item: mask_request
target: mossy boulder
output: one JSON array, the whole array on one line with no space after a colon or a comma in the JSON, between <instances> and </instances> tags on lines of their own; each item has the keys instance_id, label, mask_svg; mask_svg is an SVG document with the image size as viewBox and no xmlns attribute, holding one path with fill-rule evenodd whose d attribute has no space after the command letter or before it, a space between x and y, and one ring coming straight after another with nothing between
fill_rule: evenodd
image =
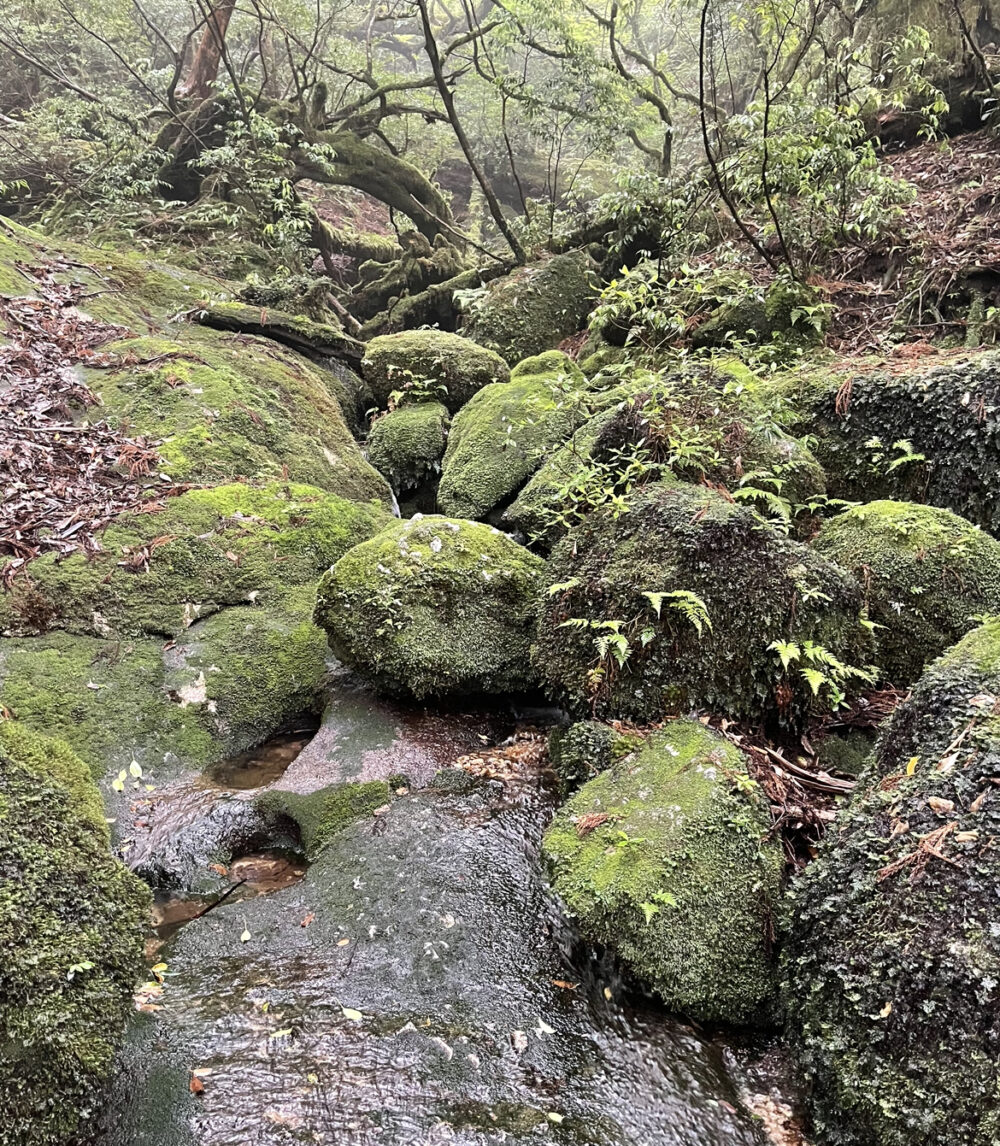
<instances>
[{"instance_id":1,"label":"mossy boulder","mask_svg":"<svg viewBox=\"0 0 1000 1146\"><path fill-rule=\"evenodd\" d=\"M850 668L869 664L870 636L859 619L863 596L853 577L806 546L780 535L753 510L702 487L657 483L629 495L620 511L608 508L592 514L569 532L553 551L545 574L552 588L541 600L532 658L551 697L577 712L650 721L699 706L739 717L797 725L817 702L809 677L819 647ZM800 654L783 668L775 642L794 643ZM837 695L832 679L816 685L821 704ZM853 677L841 682L849 690Z\"/></svg>"},{"instance_id":2,"label":"mossy boulder","mask_svg":"<svg viewBox=\"0 0 1000 1146\"><path fill-rule=\"evenodd\" d=\"M510 375L508 363L499 355L462 336L429 328L375 337L366 344L363 371L379 406L386 407L393 391L408 391L415 383L418 389L426 389L454 414L486 384L508 382Z\"/></svg>"},{"instance_id":3,"label":"mossy boulder","mask_svg":"<svg viewBox=\"0 0 1000 1146\"><path fill-rule=\"evenodd\" d=\"M147 512L120 515L101 535L102 551L88 557L46 555L32 563L26 576L15 580L9 593L0 598L0 633L23 635L58 627L74 633L102 636L178 635L195 621L229 606L252 604L263 607L279 600L290 586L312 582L350 548L377 533L391 518L381 502L357 503L309 486L274 482L260 489L238 483L206 489L197 489L150 505Z\"/></svg>"},{"instance_id":4,"label":"mossy boulder","mask_svg":"<svg viewBox=\"0 0 1000 1146\"><path fill-rule=\"evenodd\" d=\"M153 783L160 783L181 770L198 769L254 746L309 712L318 710L327 656L325 636L310 620L316 594L313 583L290 589L270 606L233 606L194 624L165 646L162 639L77 636L58 631L21 639L0 639L0 704L27 726L62 737L99 777L126 767L135 759Z\"/></svg>"},{"instance_id":5,"label":"mossy boulder","mask_svg":"<svg viewBox=\"0 0 1000 1146\"><path fill-rule=\"evenodd\" d=\"M788 1033L808 1085L817 1131L832 1146L993 1146L1000 1138L1000 946L996 908L1000 860L991 842L1000 835L1000 719L1000 621L976 629L931 665L893 717L854 799L830 828L819 855L794 890L791 934L784 953Z\"/></svg>"},{"instance_id":6,"label":"mossy boulder","mask_svg":"<svg viewBox=\"0 0 1000 1146\"><path fill-rule=\"evenodd\" d=\"M531 683L528 653L535 598L542 569L541 560L489 526L437 516L419 516L394 523L375 538L352 549L321 579L315 619L327 631L334 654L390 693L408 693L418 698L451 694L517 692Z\"/></svg>"},{"instance_id":7,"label":"mossy boulder","mask_svg":"<svg viewBox=\"0 0 1000 1146\"><path fill-rule=\"evenodd\" d=\"M438 495L440 508L451 516L482 520L511 500L552 451L574 433L578 424L577 416L565 398L566 393L586 385L585 378L565 354L556 350L522 361L512 372L510 382L491 385L482 389L454 418L444 459Z\"/></svg>"},{"instance_id":8,"label":"mossy boulder","mask_svg":"<svg viewBox=\"0 0 1000 1146\"><path fill-rule=\"evenodd\" d=\"M0 1140L15 1146L56 1146L81 1141L92 1127L132 1005L132 993L141 970L149 891L112 854L100 796L85 766L64 744L35 733L12 721L0 720L0 998L0 1098L4 1110Z\"/></svg>"},{"instance_id":9,"label":"mossy boulder","mask_svg":"<svg viewBox=\"0 0 1000 1146\"><path fill-rule=\"evenodd\" d=\"M554 867L554 886L586 936L613 949L641 982L654 990L670 1008L701 1021L747 1023L766 1015L776 984L769 951L783 865L781 846L771 837L769 812L747 773L745 758L733 744L696 721L683 719L655 732L640 750L589 782L560 810L545 837L544 848Z\"/></svg>"},{"instance_id":10,"label":"mossy boulder","mask_svg":"<svg viewBox=\"0 0 1000 1146\"><path fill-rule=\"evenodd\" d=\"M111 344L106 352L119 356L121 366L85 372L86 380L101 402L88 413L158 441L163 471L175 480L221 484L245 477L254 480L283 479L309 484L355 500L391 500L387 484L365 460L344 419L340 405L319 369L292 351L269 340L187 325L172 338L151 335Z\"/></svg>"},{"instance_id":11,"label":"mossy boulder","mask_svg":"<svg viewBox=\"0 0 1000 1146\"><path fill-rule=\"evenodd\" d=\"M822 307L815 309L810 322L803 312L803 307L815 306L822 301L818 291L784 279L777 279L765 288L749 282L734 298L718 307L694 332L690 342L697 348L729 346L735 342L768 343L791 346L820 343L829 317Z\"/></svg>"},{"instance_id":12,"label":"mossy boulder","mask_svg":"<svg viewBox=\"0 0 1000 1146\"><path fill-rule=\"evenodd\" d=\"M368 441L368 457L370 462L389 481L397 495L415 490L439 473L448 438L449 419L446 407L438 402L405 403L374 422Z\"/></svg>"},{"instance_id":13,"label":"mossy boulder","mask_svg":"<svg viewBox=\"0 0 1000 1146\"><path fill-rule=\"evenodd\" d=\"M921 367L903 373L875 370L842 374L815 368L773 382L799 416L801 430L815 435L815 451L827 474L832 495L865 501L881 498L916 500L949 509L994 534L1000 533L1000 470L995 463L1000 446L1000 353L986 352L936 365L928 358Z\"/></svg>"},{"instance_id":14,"label":"mossy boulder","mask_svg":"<svg viewBox=\"0 0 1000 1146\"><path fill-rule=\"evenodd\" d=\"M1000 612L1000 543L948 510L903 502L879 501L849 510L826 523L815 543L816 550L855 574L864 589L868 616L876 625L877 661L886 679L904 686L919 677L925 665L977 624L976 615Z\"/></svg>"},{"instance_id":15,"label":"mossy boulder","mask_svg":"<svg viewBox=\"0 0 1000 1146\"><path fill-rule=\"evenodd\" d=\"M561 340L579 331L596 298L596 291L588 257L584 252L574 252L523 267L488 285L462 324L462 333L471 340L497 353L509 363L515 363L557 346Z\"/></svg>"}]
</instances>

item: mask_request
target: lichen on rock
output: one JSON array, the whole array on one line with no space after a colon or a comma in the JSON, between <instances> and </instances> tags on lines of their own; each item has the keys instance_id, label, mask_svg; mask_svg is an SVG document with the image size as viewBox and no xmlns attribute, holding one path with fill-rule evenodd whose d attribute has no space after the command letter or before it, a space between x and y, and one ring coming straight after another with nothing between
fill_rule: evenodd
<instances>
[{"instance_id":1,"label":"lichen on rock","mask_svg":"<svg viewBox=\"0 0 1000 1146\"><path fill-rule=\"evenodd\" d=\"M780 846L770 835L770 816L746 771L746 760L735 746L697 721L683 720L666 725L634 754L586 783L558 813L545 838L545 850L554 867L554 887L589 939L612 948L640 982L654 990L669 1007L701 1021L744 1023L766 1016L776 984L770 954L773 920L784 862Z\"/></svg>"},{"instance_id":2,"label":"lichen on rock","mask_svg":"<svg viewBox=\"0 0 1000 1146\"><path fill-rule=\"evenodd\" d=\"M320 581L316 620L327 631L334 654L387 691L422 697L453 694L517 692L532 681L528 658L535 595L539 587L542 561L500 532L486 525L443 517L419 515L390 525L381 534L349 551Z\"/></svg>"}]
</instances>

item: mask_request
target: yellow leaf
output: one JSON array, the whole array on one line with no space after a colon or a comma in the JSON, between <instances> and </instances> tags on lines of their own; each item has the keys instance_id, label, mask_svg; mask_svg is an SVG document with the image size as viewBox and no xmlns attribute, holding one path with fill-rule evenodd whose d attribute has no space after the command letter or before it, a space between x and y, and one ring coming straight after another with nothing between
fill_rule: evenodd
<instances>
[{"instance_id":1,"label":"yellow leaf","mask_svg":"<svg viewBox=\"0 0 1000 1146\"><path fill-rule=\"evenodd\" d=\"M612 992L609 987L605 987L603 992L605 999L610 1001L612 998Z\"/></svg>"},{"instance_id":2,"label":"yellow leaf","mask_svg":"<svg viewBox=\"0 0 1000 1146\"><path fill-rule=\"evenodd\" d=\"M292 1028L284 1028L274 1032L268 1038L272 1040L289 1036L292 1034Z\"/></svg>"},{"instance_id":3,"label":"yellow leaf","mask_svg":"<svg viewBox=\"0 0 1000 1146\"><path fill-rule=\"evenodd\" d=\"M362 1013L354 1008L342 1007L342 1013L344 1017L352 1021L361 1021L363 1017Z\"/></svg>"},{"instance_id":4,"label":"yellow leaf","mask_svg":"<svg viewBox=\"0 0 1000 1146\"><path fill-rule=\"evenodd\" d=\"M911 776L914 774L919 760L919 756L913 756L908 760L906 767L906 775Z\"/></svg>"},{"instance_id":5,"label":"yellow leaf","mask_svg":"<svg viewBox=\"0 0 1000 1146\"><path fill-rule=\"evenodd\" d=\"M888 1001L884 1006L879 1013L881 1018L887 1018L892 1011L893 1007L892 1001Z\"/></svg>"},{"instance_id":6,"label":"yellow leaf","mask_svg":"<svg viewBox=\"0 0 1000 1146\"><path fill-rule=\"evenodd\" d=\"M251 934L248 930L244 930L240 937L241 942L248 942L251 938Z\"/></svg>"},{"instance_id":7,"label":"yellow leaf","mask_svg":"<svg viewBox=\"0 0 1000 1146\"><path fill-rule=\"evenodd\" d=\"M344 939L339 940L337 946L342 947L350 944L350 939L348 938L342 938Z\"/></svg>"},{"instance_id":8,"label":"yellow leaf","mask_svg":"<svg viewBox=\"0 0 1000 1146\"><path fill-rule=\"evenodd\" d=\"M564 1121L564 1117L562 1114L552 1111L547 1112L547 1119L553 1123L560 1124Z\"/></svg>"}]
</instances>

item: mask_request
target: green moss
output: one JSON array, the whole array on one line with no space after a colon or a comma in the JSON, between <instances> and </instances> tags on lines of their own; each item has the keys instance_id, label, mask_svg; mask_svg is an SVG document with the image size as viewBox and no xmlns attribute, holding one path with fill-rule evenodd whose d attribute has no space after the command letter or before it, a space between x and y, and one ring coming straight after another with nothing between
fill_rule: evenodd
<instances>
[{"instance_id":1,"label":"green moss","mask_svg":"<svg viewBox=\"0 0 1000 1146\"><path fill-rule=\"evenodd\" d=\"M768 948L772 906L778 896L783 863L780 846L770 839L770 819L747 774L744 757L732 744L695 721L678 721L655 733L638 754L586 783L558 814L545 839L545 850L554 865L554 886L589 938L614 949L638 979L655 990L669 1007L703 1021L748 1022L764 1014L775 986ZM594 815L608 817L588 831L583 817Z\"/></svg>"},{"instance_id":2,"label":"green moss","mask_svg":"<svg viewBox=\"0 0 1000 1146\"><path fill-rule=\"evenodd\" d=\"M363 370L379 405L385 408L392 392L407 389L411 383L420 384L428 380L435 399L440 400L452 413L456 412L484 385L509 381L510 371L507 362L497 354L461 336L437 330L425 329L380 336L370 340L366 346Z\"/></svg>"},{"instance_id":3,"label":"green moss","mask_svg":"<svg viewBox=\"0 0 1000 1146\"><path fill-rule=\"evenodd\" d=\"M699 706L732 716L777 721L794 727L814 705L811 687L794 663L786 673L770 645L776 641L815 642L849 665L862 666L870 662L871 638L859 621L861 591L852 577L808 547L776 534L755 512L704 488L657 483L630 495L621 513L606 509L590 515L555 547L545 577L560 590L542 597L532 656L551 697L578 712L650 721ZM624 665L619 667L610 651L602 658L597 643L606 622L615 623L630 647ZM701 630L683 611L684 598L662 598L658 614L649 594L692 594L706 609L711 628L702 620Z\"/></svg>"},{"instance_id":4,"label":"green moss","mask_svg":"<svg viewBox=\"0 0 1000 1146\"><path fill-rule=\"evenodd\" d=\"M188 325L177 340L148 336L114 344L108 351L122 356L122 367L84 372L101 403L90 415L128 426L129 432L160 440L164 471L178 481L229 482L240 477L261 480L286 478L335 492L353 500L390 499L386 483L365 461L345 422L338 404L319 371L297 355L268 341Z\"/></svg>"},{"instance_id":5,"label":"green moss","mask_svg":"<svg viewBox=\"0 0 1000 1146\"><path fill-rule=\"evenodd\" d=\"M505 504L543 463L547 456L577 429L573 413L562 399L564 388L586 385L577 367L561 352L553 351L522 362L513 370L510 382L490 385L479 391L454 419L444 460L438 498L443 512L459 517L482 519Z\"/></svg>"},{"instance_id":6,"label":"green moss","mask_svg":"<svg viewBox=\"0 0 1000 1146\"><path fill-rule=\"evenodd\" d=\"M791 933L783 956L789 1036L809 1086L817 1132L833 1146L938 1146L993 1146L1000 1135L999 985L1000 940L995 922L1000 863L991 842L1000 834L1000 805L994 784L1000 762L1000 725L993 700L1000 692L1000 621L970 633L924 673L908 700L897 709L853 800L829 831L819 856L793 891Z\"/></svg>"},{"instance_id":7,"label":"green moss","mask_svg":"<svg viewBox=\"0 0 1000 1146\"><path fill-rule=\"evenodd\" d=\"M327 653L324 635L310 620L316 594L312 583L290 589L267 607L236 605L193 625L165 647L162 640L100 639L57 632L34 638L0 639L0 703L30 728L53 733L66 741L98 776L125 768L136 758L152 783L160 783L182 769L199 769L258 744L317 706Z\"/></svg>"},{"instance_id":8,"label":"green moss","mask_svg":"<svg viewBox=\"0 0 1000 1146\"><path fill-rule=\"evenodd\" d=\"M864 501L886 498L923 501L952 511L995 534L1000 532L1000 471L994 463L1000 444L1000 354L985 352L935 365L932 357L907 375L875 369L842 374L815 368L773 382L799 413L801 430L815 435L815 451L828 476L830 491L835 496ZM891 467L904 453L895 443L906 441L922 459Z\"/></svg>"},{"instance_id":9,"label":"green moss","mask_svg":"<svg viewBox=\"0 0 1000 1146\"><path fill-rule=\"evenodd\" d=\"M304 794L278 789L267 792L258 797L256 802L265 812L277 811L290 817L299 827L303 845L310 860L315 859L333 837L356 821L370 817L375 810L388 804L393 797L388 783L384 781L370 781L333 784L314 793Z\"/></svg>"},{"instance_id":10,"label":"green moss","mask_svg":"<svg viewBox=\"0 0 1000 1146\"><path fill-rule=\"evenodd\" d=\"M198 711L172 702L164 690L161 640L124 641L95 639L55 632L42 637L0 641L0 703L27 727L54 735L68 743L97 776L128 766L134 757L154 780L159 780L182 760L187 767L200 767L215 758L210 732Z\"/></svg>"},{"instance_id":11,"label":"green moss","mask_svg":"<svg viewBox=\"0 0 1000 1146\"><path fill-rule=\"evenodd\" d=\"M561 340L579 331L596 297L588 259L583 252L557 256L522 268L486 287L485 297L479 300L463 325L462 333L475 342L495 352L512 364L556 346Z\"/></svg>"},{"instance_id":12,"label":"green moss","mask_svg":"<svg viewBox=\"0 0 1000 1146\"><path fill-rule=\"evenodd\" d=\"M312 581L354 545L378 532L391 518L381 504L351 502L309 486L273 483L259 489L241 483L192 491L164 501L157 513L126 514L116 519L101 536L102 551L90 558L78 554L62 559L50 554L32 563L28 576L15 581L10 593L0 599L0 633L28 634L56 626L75 633L103 636L177 635L195 620L234 604L268 605L279 598L287 587ZM135 570L128 561L144 556L148 559Z\"/></svg>"},{"instance_id":13,"label":"green moss","mask_svg":"<svg viewBox=\"0 0 1000 1146\"><path fill-rule=\"evenodd\" d=\"M325 575L320 585L316 619L327 631L336 655L389 691L410 693L419 698L452 693L505 692L521 690L531 680L527 659L532 614L542 566L539 559L491 527L439 517L418 517L393 523L377 537L354 548Z\"/></svg>"},{"instance_id":14,"label":"green moss","mask_svg":"<svg viewBox=\"0 0 1000 1146\"><path fill-rule=\"evenodd\" d=\"M60 743L0 721L0 949L4 954L0 966L0 1098L4 1113L1 1141L22 1146L45 1146L80 1141L93 1126L103 1087L113 1067L116 1047L132 1008L131 994L141 966L144 927L149 901L148 890L111 856L99 797L82 764Z\"/></svg>"},{"instance_id":15,"label":"green moss","mask_svg":"<svg viewBox=\"0 0 1000 1146\"><path fill-rule=\"evenodd\" d=\"M815 544L817 551L855 573L864 588L869 619L876 623L877 661L890 682L902 685L912 682L930 661L976 624L975 615L1000 611L1000 543L947 510L904 502L878 501L851 510L827 522Z\"/></svg>"},{"instance_id":16,"label":"green moss","mask_svg":"<svg viewBox=\"0 0 1000 1146\"><path fill-rule=\"evenodd\" d=\"M562 795L606 769L642 745L644 739L638 734L624 734L607 724L590 720L577 722L567 727L558 727L550 734L548 746L551 766L559 780L560 791Z\"/></svg>"},{"instance_id":17,"label":"green moss","mask_svg":"<svg viewBox=\"0 0 1000 1146\"><path fill-rule=\"evenodd\" d=\"M440 471L447 440L449 421L446 406L435 402L422 402L402 405L374 422L368 442L368 457L370 462L390 483L397 494L418 488L420 484Z\"/></svg>"},{"instance_id":18,"label":"green moss","mask_svg":"<svg viewBox=\"0 0 1000 1146\"><path fill-rule=\"evenodd\" d=\"M342 356L359 360L363 345L337 327L310 318L304 315L294 315L281 310L257 306L234 300L208 302L196 308L194 318L198 323L215 329L228 330L251 335L260 335L295 349L299 348L312 355Z\"/></svg>"}]
</instances>

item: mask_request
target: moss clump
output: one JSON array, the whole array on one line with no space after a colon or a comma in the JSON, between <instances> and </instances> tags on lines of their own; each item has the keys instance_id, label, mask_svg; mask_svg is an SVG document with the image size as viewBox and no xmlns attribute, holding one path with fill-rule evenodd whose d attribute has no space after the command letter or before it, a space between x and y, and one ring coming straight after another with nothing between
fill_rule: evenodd
<instances>
[{"instance_id":1,"label":"moss clump","mask_svg":"<svg viewBox=\"0 0 1000 1146\"><path fill-rule=\"evenodd\" d=\"M258 480L289 478L356 500L390 500L386 483L365 461L348 428L337 401L320 372L306 360L268 340L233 335L188 325L177 340L149 336L115 344L107 349L122 356L121 368L87 371L87 380L102 402L90 414L129 426L129 431L159 440L164 471L177 480L222 483L243 477Z\"/></svg>"},{"instance_id":2,"label":"moss clump","mask_svg":"<svg viewBox=\"0 0 1000 1146\"><path fill-rule=\"evenodd\" d=\"M984 353L898 376L881 371L850 375L815 370L775 383L800 414L802 430L815 434L815 451L827 475L832 495L863 501L885 498L921 501L950 510L995 534L1000 533L1000 469L994 464L1000 444L1000 354ZM916 460L906 461L905 447L896 443L908 443Z\"/></svg>"},{"instance_id":3,"label":"moss clump","mask_svg":"<svg viewBox=\"0 0 1000 1146\"><path fill-rule=\"evenodd\" d=\"M327 632L335 654L388 691L422 697L448 694L513 692L524 688L531 681L528 659L532 615L542 567L542 561L491 527L437 516L419 516L392 524L375 538L352 549L321 579L316 619Z\"/></svg>"},{"instance_id":4,"label":"moss clump","mask_svg":"<svg viewBox=\"0 0 1000 1146\"><path fill-rule=\"evenodd\" d=\"M439 472L447 441L449 421L447 409L440 402L405 404L374 422L368 443L368 459L389 481L397 495L417 489L421 484Z\"/></svg>"},{"instance_id":5,"label":"moss clump","mask_svg":"<svg viewBox=\"0 0 1000 1146\"><path fill-rule=\"evenodd\" d=\"M771 719L794 727L816 703L811 685L794 659L784 671L772 642L815 642L849 666L865 666L870 658L870 637L860 622L861 591L851 576L804 545L776 534L756 512L700 487L657 483L630 495L621 514L608 509L590 515L554 548L546 578L559 590L543 596L532 657L551 696L577 712L622 716L645 722L698 706L749 719ZM623 652L619 636L628 643L624 663L619 664L614 651ZM819 690L820 701L827 701L834 691L824 684ZM602 652L601 637L615 639Z\"/></svg>"},{"instance_id":6,"label":"moss clump","mask_svg":"<svg viewBox=\"0 0 1000 1146\"><path fill-rule=\"evenodd\" d=\"M561 340L578 332L597 296L586 254L578 252L559 256L520 269L488 286L484 297L478 301L463 325L462 332L475 342L497 353L509 363L514 364L558 345Z\"/></svg>"},{"instance_id":7,"label":"moss clump","mask_svg":"<svg viewBox=\"0 0 1000 1146\"><path fill-rule=\"evenodd\" d=\"M783 863L780 846L770 838L770 817L747 774L744 757L733 745L696 721L678 721L655 733L638 754L586 783L558 814L545 839L545 850L554 865L554 886L589 938L614 949L638 978L657 992L669 1007L703 1021L742 1023L761 1017L775 988L769 950L772 910L778 896ZM607 817L591 828L584 817Z\"/></svg>"},{"instance_id":8,"label":"moss clump","mask_svg":"<svg viewBox=\"0 0 1000 1146\"><path fill-rule=\"evenodd\" d=\"M576 366L561 352L551 351L520 363L513 371L510 382L491 385L481 390L454 419L444 460L438 500L443 511L457 517L481 519L505 505L541 465L547 456L576 430L573 413L564 399L565 392L587 384Z\"/></svg>"},{"instance_id":9,"label":"moss clump","mask_svg":"<svg viewBox=\"0 0 1000 1146\"><path fill-rule=\"evenodd\" d=\"M624 734L611 726L595 720L576 722L568 727L558 727L550 734L548 747L551 765L558 778L562 795L605 770L615 762L641 746L643 739L640 734Z\"/></svg>"},{"instance_id":10,"label":"moss clump","mask_svg":"<svg viewBox=\"0 0 1000 1146\"><path fill-rule=\"evenodd\" d=\"M55 632L36 638L0 639L0 704L32 729L51 732L64 739L98 776L126 767L135 758L155 784L183 769L198 769L254 746L318 706L327 653L324 635L311 621L316 590L309 584L291 590L268 607L231 607L193 625L165 648L162 640L100 639Z\"/></svg>"},{"instance_id":11,"label":"moss clump","mask_svg":"<svg viewBox=\"0 0 1000 1146\"><path fill-rule=\"evenodd\" d=\"M375 337L366 346L363 371L379 405L385 408L393 391L407 391L415 384L420 389L426 388L454 414L487 384L509 381L510 367L501 356L461 336L437 330L417 330Z\"/></svg>"},{"instance_id":12,"label":"moss clump","mask_svg":"<svg viewBox=\"0 0 1000 1146\"><path fill-rule=\"evenodd\" d=\"M784 955L788 1031L810 1089L817 1130L831 1146L993 1146L1000 1138L1000 941L996 921L996 891L1000 878L1000 858L990 842L1000 835L1000 802L994 780L1000 769L1000 727L994 699L1000 694L1000 621L971 632L924 673L908 701L897 709L857 794L829 832L819 856L793 891L791 933Z\"/></svg>"},{"instance_id":13,"label":"moss clump","mask_svg":"<svg viewBox=\"0 0 1000 1146\"><path fill-rule=\"evenodd\" d=\"M0 721L0 995L0 1094L4 1115L0 1141L21 1146L51 1146L76 1141L91 1128L132 1003L131 995L141 967L144 928L149 902L148 890L112 856L101 801L83 763L63 744L32 732L11 721Z\"/></svg>"},{"instance_id":14,"label":"moss clump","mask_svg":"<svg viewBox=\"0 0 1000 1146\"><path fill-rule=\"evenodd\" d=\"M191 491L163 502L159 512L122 515L101 536L103 551L89 558L79 554L62 559L50 554L32 563L27 577L16 580L10 593L0 599L0 633L27 634L58 626L74 633L104 636L177 635L195 620L231 605L268 605L278 600L288 586L310 582L354 545L376 534L391 518L381 503L354 503L309 486L273 483L258 490L242 483Z\"/></svg>"},{"instance_id":15,"label":"moss clump","mask_svg":"<svg viewBox=\"0 0 1000 1146\"><path fill-rule=\"evenodd\" d=\"M287 815L299 826L303 846L310 861L314 860L335 835L357 821L371 816L376 810L389 804L392 798L390 786L386 781L336 783L313 793L305 794L276 789L264 793L254 801L265 812Z\"/></svg>"},{"instance_id":16,"label":"moss clump","mask_svg":"<svg viewBox=\"0 0 1000 1146\"><path fill-rule=\"evenodd\" d=\"M1000 543L947 510L904 502L878 501L851 510L827 522L815 543L817 551L855 573L864 590L869 618L876 623L877 662L888 680L901 685L912 682L929 662L976 624L974 615L1000 611Z\"/></svg>"}]
</instances>

